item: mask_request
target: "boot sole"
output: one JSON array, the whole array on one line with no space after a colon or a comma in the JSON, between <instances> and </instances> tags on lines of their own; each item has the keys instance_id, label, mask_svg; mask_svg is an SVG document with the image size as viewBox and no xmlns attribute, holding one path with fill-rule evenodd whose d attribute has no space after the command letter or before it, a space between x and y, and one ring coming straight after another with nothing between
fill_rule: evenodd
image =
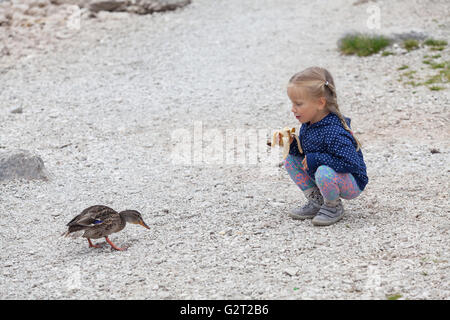
<instances>
[{"instance_id":1,"label":"boot sole","mask_svg":"<svg viewBox=\"0 0 450 320\"><path fill-rule=\"evenodd\" d=\"M328 226L333 224L339 221L343 218L343 215L342 215L337 219L336 219L328 221L314 221L313 219L312 223L313 225L318 226Z\"/></svg>"},{"instance_id":2,"label":"boot sole","mask_svg":"<svg viewBox=\"0 0 450 320\"><path fill-rule=\"evenodd\" d=\"M304 216L298 215L291 213L289 213L289 216L294 219L297 220L301 220L312 219L317 215L313 214L315 215L308 215Z\"/></svg>"}]
</instances>

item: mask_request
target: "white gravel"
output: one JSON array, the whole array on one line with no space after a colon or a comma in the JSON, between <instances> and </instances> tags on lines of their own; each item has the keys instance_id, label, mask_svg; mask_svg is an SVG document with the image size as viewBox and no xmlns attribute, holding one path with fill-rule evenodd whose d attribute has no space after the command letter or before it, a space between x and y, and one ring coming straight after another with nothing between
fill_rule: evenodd
<instances>
[{"instance_id":1,"label":"white gravel","mask_svg":"<svg viewBox=\"0 0 450 320\"><path fill-rule=\"evenodd\" d=\"M0 149L27 149L41 156L52 176L50 181L0 181L0 299L248 299L383 299L397 293L404 299L449 299L449 183L450 171L449 90L433 91L422 85L414 88L398 81L400 65L406 64L424 78L429 69L422 61L429 48L384 57L380 55L364 58L340 56L335 45L341 35L355 30L388 34L417 30L436 38L450 40L450 15L447 1L409 1L369 2L357 5L345 0L331 1L268 0L226 1L194 0L192 4L179 11L143 16L105 14L98 19L83 20L80 31L71 38L57 40L48 52L36 50L18 59L13 55L0 58ZM186 166L171 160L174 142L170 133L179 127L193 133L195 120L202 122L203 130L250 129L272 130L297 123L290 113L285 87L290 75L312 65L326 66L334 76L341 107L362 142L370 181L360 198L345 202L346 216L338 223L326 228L313 227L310 221L293 221L286 213L305 199L277 163L201 165ZM110 237L115 244L130 246L125 252L88 248L86 239L61 239L66 223L83 209L96 203L119 209L138 209L152 230L133 225ZM367 29L368 6L380 5L380 30ZM449 46L440 53L444 61L449 59ZM21 106L24 113L10 113ZM268 148L260 143L260 155Z\"/></svg>"}]
</instances>

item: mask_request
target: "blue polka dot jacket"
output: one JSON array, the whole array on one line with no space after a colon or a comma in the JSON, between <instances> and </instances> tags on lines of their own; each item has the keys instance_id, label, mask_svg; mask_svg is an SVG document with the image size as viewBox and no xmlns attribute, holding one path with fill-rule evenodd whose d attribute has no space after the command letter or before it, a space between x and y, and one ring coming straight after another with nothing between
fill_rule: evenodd
<instances>
[{"instance_id":1,"label":"blue polka dot jacket","mask_svg":"<svg viewBox=\"0 0 450 320\"><path fill-rule=\"evenodd\" d=\"M292 141L289 154L303 158L306 155L308 169L307 172L310 177L314 179L315 172L319 166L324 165L328 166L338 173L351 173L354 177L361 191L364 189L368 182L368 177L366 171L366 167L361 150L356 151L357 144L351 133L345 130L338 116L332 113L330 113L321 120L313 124L305 123L300 127L299 140L304 154L300 154L297 145L296 138ZM349 128L351 120L349 118L345 118Z\"/></svg>"}]
</instances>

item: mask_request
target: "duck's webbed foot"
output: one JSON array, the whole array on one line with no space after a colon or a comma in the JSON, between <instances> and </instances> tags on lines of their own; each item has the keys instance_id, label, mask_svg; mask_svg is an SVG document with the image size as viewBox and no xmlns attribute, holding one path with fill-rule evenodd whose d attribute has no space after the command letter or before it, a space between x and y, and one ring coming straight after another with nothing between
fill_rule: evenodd
<instances>
[{"instance_id":1,"label":"duck's webbed foot","mask_svg":"<svg viewBox=\"0 0 450 320\"><path fill-rule=\"evenodd\" d=\"M114 243L112 243L110 239L106 236L105 238L108 243L110 244L113 249L120 251L124 251L128 248L121 248L117 247Z\"/></svg>"},{"instance_id":2,"label":"duck's webbed foot","mask_svg":"<svg viewBox=\"0 0 450 320\"><path fill-rule=\"evenodd\" d=\"M93 244L89 238L87 238L89 245L89 247L97 248L101 248L102 246L103 245L99 245Z\"/></svg>"}]
</instances>

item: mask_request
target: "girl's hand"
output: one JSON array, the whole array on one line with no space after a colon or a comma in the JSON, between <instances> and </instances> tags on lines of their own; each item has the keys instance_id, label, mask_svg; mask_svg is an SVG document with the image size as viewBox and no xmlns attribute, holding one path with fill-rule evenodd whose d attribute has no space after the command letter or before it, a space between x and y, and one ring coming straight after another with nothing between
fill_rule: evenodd
<instances>
[{"instance_id":1,"label":"girl's hand","mask_svg":"<svg viewBox=\"0 0 450 320\"><path fill-rule=\"evenodd\" d=\"M302 164L305 170L309 170L308 169L307 163L306 154L303 160L302 159Z\"/></svg>"}]
</instances>

